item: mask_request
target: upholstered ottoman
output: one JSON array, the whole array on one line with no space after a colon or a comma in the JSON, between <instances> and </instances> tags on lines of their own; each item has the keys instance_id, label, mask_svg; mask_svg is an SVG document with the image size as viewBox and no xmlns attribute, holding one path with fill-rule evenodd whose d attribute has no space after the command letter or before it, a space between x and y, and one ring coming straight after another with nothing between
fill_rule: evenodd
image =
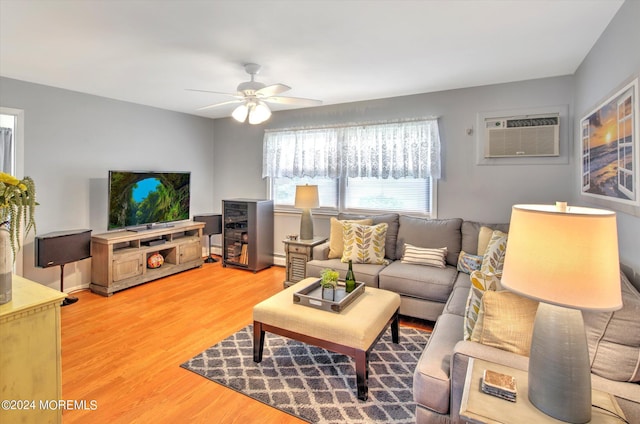
<instances>
[{"instance_id":1,"label":"upholstered ottoman","mask_svg":"<svg viewBox=\"0 0 640 424\"><path fill-rule=\"evenodd\" d=\"M399 343L398 326L398 312L400 304L400 297L397 293L369 287L340 313L330 312L303 305L293 303L293 293L316 281L318 278L307 278L254 306L253 313L254 325L253 358L255 362L261 362L262 358L265 331L300 341L353 357L356 364L356 377L358 398L365 401L368 396L368 360L370 351L389 326L392 330L392 339L394 343Z\"/></svg>"}]
</instances>

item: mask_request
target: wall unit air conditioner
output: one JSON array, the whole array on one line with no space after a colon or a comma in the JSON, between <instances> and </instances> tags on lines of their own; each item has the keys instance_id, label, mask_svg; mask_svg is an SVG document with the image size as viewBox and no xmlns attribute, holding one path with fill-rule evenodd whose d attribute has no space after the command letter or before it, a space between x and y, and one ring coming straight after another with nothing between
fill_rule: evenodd
<instances>
[{"instance_id":1,"label":"wall unit air conditioner","mask_svg":"<svg viewBox=\"0 0 640 424\"><path fill-rule=\"evenodd\" d=\"M486 117L484 121L485 139L484 158L499 158L520 157L559 156L559 127L560 117L559 113L501 117Z\"/></svg>"}]
</instances>

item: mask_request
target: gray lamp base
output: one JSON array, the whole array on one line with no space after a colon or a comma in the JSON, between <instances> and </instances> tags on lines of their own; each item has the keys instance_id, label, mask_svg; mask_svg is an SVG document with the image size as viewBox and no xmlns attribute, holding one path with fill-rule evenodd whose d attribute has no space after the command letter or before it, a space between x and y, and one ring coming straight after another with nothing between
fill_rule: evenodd
<instances>
[{"instance_id":1,"label":"gray lamp base","mask_svg":"<svg viewBox=\"0 0 640 424\"><path fill-rule=\"evenodd\" d=\"M548 304L540 302L536 316L531 347L528 376L529 390L529 399L539 410L552 417L569 423L586 423L590 421L592 408L591 397L591 378L587 343L581 311Z\"/></svg>"},{"instance_id":2,"label":"gray lamp base","mask_svg":"<svg viewBox=\"0 0 640 424\"><path fill-rule=\"evenodd\" d=\"M300 229L300 240L309 240L313 239L313 223L311 211L310 209L303 209L301 218Z\"/></svg>"}]
</instances>

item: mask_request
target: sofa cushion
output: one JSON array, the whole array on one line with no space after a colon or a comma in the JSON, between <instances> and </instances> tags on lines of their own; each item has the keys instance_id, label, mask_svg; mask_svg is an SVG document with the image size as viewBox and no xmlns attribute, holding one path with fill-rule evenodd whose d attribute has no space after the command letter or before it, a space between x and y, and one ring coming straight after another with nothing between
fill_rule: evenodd
<instances>
[{"instance_id":1,"label":"sofa cushion","mask_svg":"<svg viewBox=\"0 0 640 424\"><path fill-rule=\"evenodd\" d=\"M461 234L460 230L462 223L462 219L458 218L448 219L430 219L414 217L402 215L399 219L400 224L398 234L396 250L396 254L400 256L395 259L400 259L406 243L416 246L430 248L436 248L447 247L447 263L453 266L457 265L458 256L461 250Z\"/></svg>"},{"instance_id":2,"label":"sofa cushion","mask_svg":"<svg viewBox=\"0 0 640 424\"><path fill-rule=\"evenodd\" d=\"M464 317L465 307L467 303L469 289L467 288L454 286L451 294L443 310L443 313L447 313L459 315ZM464 329L464 323L463 326Z\"/></svg>"},{"instance_id":3,"label":"sofa cushion","mask_svg":"<svg viewBox=\"0 0 640 424\"><path fill-rule=\"evenodd\" d=\"M329 259L337 258L341 258L343 253L344 246L343 235L343 222L351 222L364 225L373 225L373 219L367 219L351 221L341 221L331 216L330 221L329 253L328 256Z\"/></svg>"},{"instance_id":4,"label":"sofa cushion","mask_svg":"<svg viewBox=\"0 0 640 424\"><path fill-rule=\"evenodd\" d=\"M457 269L462 272L469 274L472 272L480 269L482 264L483 256L470 254L465 252L466 251L461 251L458 258Z\"/></svg>"},{"instance_id":5,"label":"sofa cushion","mask_svg":"<svg viewBox=\"0 0 640 424\"><path fill-rule=\"evenodd\" d=\"M507 246L508 235L505 233L495 229L484 253L481 267L481 271L486 274L491 273L495 275L499 278L501 278L503 270L504 262Z\"/></svg>"},{"instance_id":6,"label":"sofa cushion","mask_svg":"<svg viewBox=\"0 0 640 424\"><path fill-rule=\"evenodd\" d=\"M411 264L404 264L399 261L395 261L380 271L379 278L379 287L385 289L393 291L401 295L445 303L451 292L458 273L455 267L447 266L444 268L429 268L427 273L424 266Z\"/></svg>"},{"instance_id":7,"label":"sofa cushion","mask_svg":"<svg viewBox=\"0 0 640 424\"><path fill-rule=\"evenodd\" d=\"M632 285L625 275L621 271L621 286L623 305L621 310L609 312L595 312L583 311L583 316L587 337L592 373L615 381L640 382L640 294Z\"/></svg>"},{"instance_id":8,"label":"sofa cushion","mask_svg":"<svg viewBox=\"0 0 640 424\"><path fill-rule=\"evenodd\" d=\"M399 215L395 213L375 215L361 215L340 213L338 216L338 220L351 220L372 219L372 225L376 225L382 223L387 223L388 225L385 243L385 256L388 258L393 260L398 259L396 256L396 248L399 223Z\"/></svg>"},{"instance_id":9,"label":"sofa cushion","mask_svg":"<svg viewBox=\"0 0 640 424\"><path fill-rule=\"evenodd\" d=\"M536 313L538 306L538 302L505 290L506 291L488 291L484 294L478 319L471 336L472 341L529 357L531 342Z\"/></svg>"},{"instance_id":10,"label":"sofa cushion","mask_svg":"<svg viewBox=\"0 0 640 424\"><path fill-rule=\"evenodd\" d=\"M405 263L409 263L419 265L431 266L439 268L444 268L446 264L445 258L447 253L447 248L420 248L407 243L404 244L404 252L400 262Z\"/></svg>"},{"instance_id":11,"label":"sofa cushion","mask_svg":"<svg viewBox=\"0 0 640 424\"><path fill-rule=\"evenodd\" d=\"M465 308L467 301L468 297L469 289L465 287L459 287L454 285L453 290L444 308L443 313L447 313L459 315L464 317Z\"/></svg>"},{"instance_id":12,"label":"sofa cushion","mask_svg":"<svg viewBox=\"0 0 640 424\"><path fill-rule=\"evenodd\" d=\"M464 315L464 340L469 340L477 322L481 307L482 299L486 291L495 291L501 289L500 279L492 274L486 274L480 271L475 271L470 274L471 287L468 291Z\"/></svg>"},{"instance_id":13,"label":"sofa cushion","mask_svg":"<svg viewBox=\"0 0 640 424\"><path fill-rule=\"evenodd\" d=\"M484 226L492 229L493 230L499 230L505 233L509 233L509 223L504 223L496 224L476 222L477 221L464 221L461 228L462 238L462 250L468 253L481 255L478 250L478 245L480 229Z\"/></svg>"},{"instance_id":14,"label":"sofa cushion","mask_svg":"<svg viewBox=\"0 0 640 424\"><path fill-rule=\"evenodd\" d=\"M442 313L447 313L459 315L464 317L466 304L471 283L470 280L470 275L465 273L459 272L453 287L453 290L446 303Z\"/></svg>"},{"instance_id":15,"label":"sofa cushion","mask_svg":"<svg viewBox=\"0 0 640 424\"><path fill-rule=\"evenodd\" d=\"M414 399L417 404L441 414L449 414L450 382L450 361L456 344L462 337L462 316L450 314L443 314L438 319L428 343L423 352L414 371L413 386Z\"/></svg>"},{"instance_id":16,"label":"sofa cushion","mask_svg":"<svg viewBox=\"0 0 640 424\"><path fill-rule=\"evenodd\" d=\"M374 225L363 225L350 222L345 222L343 225L344 249L341 261L346 263L350 261L354 263L367 264L386 264L385 255L385 242L388 225L385 223Z\"/></svg>"}]
</instances>

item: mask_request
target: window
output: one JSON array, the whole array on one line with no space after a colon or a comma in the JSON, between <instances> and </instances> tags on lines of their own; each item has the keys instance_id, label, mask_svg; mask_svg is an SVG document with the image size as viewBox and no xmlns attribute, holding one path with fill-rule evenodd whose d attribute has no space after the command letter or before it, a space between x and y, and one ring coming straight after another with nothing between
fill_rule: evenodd
<instances>
[{"instance_id":1,"label":"window","mask_svg":"<svg viewBox=\"0 0 640 424\"><path fill-rule=\"evenodd\" d=\"M15 128L15 116L11 115L0 114L0 172L4 172L13 175L15 174L15 150L14 146L15 142L14 140Z\"/></svg>"},{"instance_id":2,"label":"window","mask_svg":"<svg viewBox=\"0 0 640 424\"><path fill-rule=\"evenodd\" d=\"M1 167L3 172L7 172L18 178L23 178L24 162L24 111L19 109L9 108L0 106L0 127L9 129L10 131L5 130L1 141L0 146L3 150L2 157L2 163ZM6 143L9 138L11 139L11 143ZM5 136L10 132L10 137Z\"/></svg>"},{"instance_id":3,"label":"window","mask_svg":"<svg viewBox=\"0 0 640 424\"><path fill-rule=\"evenodd\" d=\"M3 149L0 167L2 172L6 172L20 179L24 177L24 148L25 144L24 139L24 111L19 109L9 108L0 106L0 127L11 130L9 131L3 131L2 140L0 140L0 148ZM23 275L23 255L17 255L15 259L14 272L18 275ZM11 137L8 137L9 132L11 133ZM6 142L10 139L10 143Z\"/></svg>"},{"instance_id":4,"label":"window","mask_svg":"<svg viewBox=\"0 0 640 424\"><path fill-rule=\"evenodd\" d=\"M397 211L427 214L432 214L432 191L430 178L420 179L403 178L399 179L357 178L346 178L346 184L342 185L338 179L320 178L273 178L272 183L272 198L277 208L293 208L295 196L296 185L312 184L318 185L320 208L329 211L353 211L357 210L370 211Z\"/></svg>"},{"instance_id":5,"label":"window","mask_svg":"<svg viewBox=\"0 0 640 424\"><path fill-rule=\"evenodd\" d=\"M636 190L633 184L634 165L633 160L633 147L635 138L633 132L633 111L632 104L633 98L631 89L619 99L617 106L618 111L617 115L618 119L618 141L617 139L618 159L618 189L630 199L634 199Z\"/></svg>"},{"instance_id":6,"label":"window","mask_svg":"<svg viewBox=\"0 0 640 424\"><path fill-rule=\"evenodd\" d=\"M338 184L336 180L329 178L295 178L276 178L272 179L272 198L276 207L289 207L293 208L295 198L296 186L305 184L318 185L318 191L320 208L338 210Z\"/></svg>"},{"instance_id":7,"label":"window","mask_svg":"<svg viewBox=\"0 0 640 424\"><path fill-rule=\"evenodd\" d=\"M318 184L321 209L336 211L394 211L411 212L432 215L434 211L434 196L433 180L440 177L440 149L437 123L436 119L430 120L294 130L270 131L265 133L263 163L263 177L271 177L271 196L277 208L293 207L296 184Z\"/></svg>"},{"instance_id":8,"label":"window","mask_svg":"<svg viewBox=\"0 0 640 424\"><path fill-rule=\"evenodd\" d=\"M345 211L355 209L377 211L399 211L431 214L431 178L409 178L389 179L367 178L349 178L346 185L344 207Z\"/></svg>"}]
</instances>

